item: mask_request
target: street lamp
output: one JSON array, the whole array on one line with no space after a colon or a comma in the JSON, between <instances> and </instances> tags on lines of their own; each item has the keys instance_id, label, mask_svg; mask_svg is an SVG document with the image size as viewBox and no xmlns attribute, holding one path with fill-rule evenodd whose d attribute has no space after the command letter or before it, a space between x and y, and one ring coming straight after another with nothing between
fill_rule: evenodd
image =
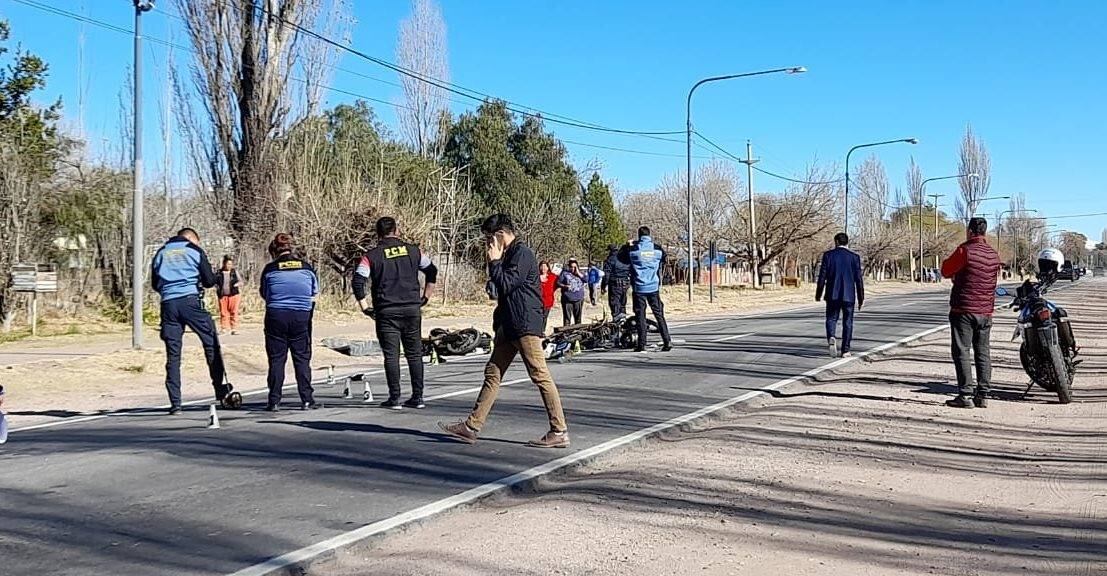
<instances>
[{"instance_id":1,"label":"street lamp","mask_svg":"<svg viewBox=\"0 0 1107 576\"><path fill-rule=\"evenodd\" d=\"M929 178L922 181L920 187L920 202L918 211L920 228L919 233L919 283L923 282L922 268L924 264L923 245L923 211L925 196L925 190L927 183L933 181L966 177L970 179L976 179L980 177L977 173L962 174ZM935 203L935 221L937 221L937 203ZM935 235L937 228L937 224L935 224Z\"/></svg>"},{"instance_id":2,"label":"street lamp","mask_svg":"<svg viewBox=\"0 0 1107 576\"><path fill-rule=\"evenodd\" d=\"M975 217L975 211L977 206L981 203L986 201L997 200L1009 200L1011 196L997 196L993 197L987 197L974 200L970 204L969 218Z\"/></svg>"},{"instance_id":3,"label":"street lamp","mask_svg":"<svg viewBox=\"0 0 1107 576\"><path fill-rule=\"evenodd\" d=\"M693 231L692 192L691 182L692 178L692 131L691 106L693 94L697 88L706 83L739 78L781 73L790 74L798 74L807 72L806 67L799 66L761 71L704 78L695 83L689 91L686 104L686 158L687 162L686 183L687 205L687 231L688 267L687 271L688 295L689 302L693 302L693 278L694 264Z\"/></svg>"},{"instance_id":4,"label":"street lamp","mask_svg":"<svg viewBox=\"0 0 1107 576\"><path fill-rule=\"evenodd\" d=\"M849 173L849 159L852 153L856 150L862 148L884 145L898 143L908 143L913 145L919 143L917 138L908 138L863 144L854 146L847 152L845 164L845 203L844 207L845 217L845 223L843 231L848 233L849 213L848 209L850 176Z\"/></svg>"},{"instance_id":5,"label":"street lamp","mask_svg":"<svg viewBox=\"0 0 1107 576\"><path fill-rule=\"evenodd\" d=\"M154 8L155 0L133 0L134 11L133 96L133 185L132 216L132 348L141 350L143 343L144 263L144 238L142 164L142 38L141 15Z\"/></svg>"}]
</instances>

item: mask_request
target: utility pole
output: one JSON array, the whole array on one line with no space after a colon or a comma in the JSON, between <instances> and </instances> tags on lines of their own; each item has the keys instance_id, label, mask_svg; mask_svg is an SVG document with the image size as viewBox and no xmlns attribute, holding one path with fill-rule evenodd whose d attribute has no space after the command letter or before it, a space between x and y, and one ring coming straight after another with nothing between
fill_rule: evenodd
<instances>
[{"instance_id":1,"label":"utility pole","mask_svg":"<svg viewBox=\"0 0 1107 576\"><path fill-rule=\"evenodd\" d=\"M933 231L935 243L937 239L939 222L938 213L938 200L944 196L944 194L929 194L928 197L933 199L934 213L934 231ZM935 256L935 268L940 267L940 254L936 251ZM922 243L921 239L922 235L921 224L920 220L920 264L922 261Z\"/></svg>"},{"instance_id":2,"label":"utility pole","mask_svg":"<svg viewBox=\"0 0 1107 576\"><path fill-rule=\"evenodd\" d=\"M749 252L751 260L751 276L752 274L751 286L755 288L759 288L759 271L758 267L759 253L756 237L756 223L755 208L753 192L753 165L759 161L752 156L752 143L747 139L747 158L739 161L747 166L748 205L749 213L749 234L750 239Z\"/></svg>"},{"instance_id":3,"label":"utility pole","mask_svg":"<svg viewBox=\"0 0 1107 576\"><path fill-rule=\"evenodd\" d=\"M154 0L133 0L135 21L134 27L133 82L133 168L132 233L132 348L141 349L143 345L144 261L144 229L143 206L142 155L142 42L141 15L154 8Z\"/></svg>"}]
</instances>

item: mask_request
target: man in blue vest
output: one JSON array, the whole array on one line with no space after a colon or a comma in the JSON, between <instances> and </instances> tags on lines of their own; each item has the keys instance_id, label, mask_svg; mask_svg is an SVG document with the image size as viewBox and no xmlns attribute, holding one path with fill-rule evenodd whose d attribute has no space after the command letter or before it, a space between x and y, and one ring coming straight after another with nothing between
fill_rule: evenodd
<instances>
[{"instance_id":1,"label":"man in blue vest","mask_svg":"<svg viewBox=\"0 0 1107 576\"><path fill-rule=\"evenodd\" d=\"M624 247L620 254L620 260L630 265L633 288L633 306L637 323L638 337L636 345L636 352L646 352L648 326L645 312L647 304L655 316L662 339L661 350L666 352L672 350L672 345L660 293L660 270L664 262L664 251L654 245L648 226L643 226L638 229L638 240Z\"/></svg>"},{"instance_id":2,"label":"man in blue vest","mask_svg":"<svg viewBox=\"0 0 1107 576\"><path fill-rule=\"evenodd\" d=\"M848 249L849 237L844 233L837 233L834 238L836 247L823 253L819 271L815 297L816 301L822 301L825 293L826 309L826 336L829 353L833 357L847 357L851 355L851 346L853 334L853 323L855 304L858 310L862 307L864 299L864 284L860 256ZM843 322L841 347L839 351L835 336L839 315Z\"/></svg>"},{"instance_id":3,"label":"man in blue vest","mask_svg":"<svg viewBox=\"0 0 1107 576\"><path fill-rule=\"evenodd\" d=\"M188 327L199 337L203 346L211 380L217 400L221 402L231 391L231 386L225 383L225 370L219 342L211 315L202 307L201 290L215 286L217 278L205 252L200 248L198 234L192 228L183 228L154 255L151 267L151 285L161 296L160 314L161 318L160 335L166 346L166 386L170 402L169 415L181 413L181 386L180 367L184 328Z\"/></svg>"}]
</instances>

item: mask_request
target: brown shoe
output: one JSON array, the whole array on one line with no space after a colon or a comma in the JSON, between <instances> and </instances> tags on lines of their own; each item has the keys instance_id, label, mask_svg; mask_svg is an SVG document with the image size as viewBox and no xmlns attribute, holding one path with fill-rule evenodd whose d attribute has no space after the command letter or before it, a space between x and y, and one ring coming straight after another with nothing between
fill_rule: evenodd
<instances>
[{"instance_id":1,"label":"brown shoe","mask_svg":"<svg viewBox=\"0 0 1107 576\"><path fill-rule=\"evenodd\" d=\"M559 432L550 431L539 439L528 442L528 446L542 448L568 448L570 445L570 440L567 432Z\"/></svg>"},{"instance_id":2,"label":"brown shoe","mask_svg":"<svg viewBox=\"0 0 1107 576\"><path fill-rule=\"evenodd\" d=\"M473 430L463 421L452 423L438 422L440 429L458 440L468 444L473 444L478 440L477 432Z\"/></svg>"}]
</instances>

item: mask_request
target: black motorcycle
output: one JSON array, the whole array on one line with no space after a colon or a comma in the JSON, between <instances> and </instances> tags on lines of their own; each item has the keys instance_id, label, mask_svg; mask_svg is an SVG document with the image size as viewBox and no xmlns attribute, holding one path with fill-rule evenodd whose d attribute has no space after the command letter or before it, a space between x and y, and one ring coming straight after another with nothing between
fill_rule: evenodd
<instances>
[{"instance_id":1,"label":"black motorcycle","mask_svg":"<svg viewBox=\"0 0 1107 576\"><path fill-rule=\"evenodd\" d=\"M1056 280L1056 275L1052 275L1039 282L1026 281L1016 289L1015 299L1009 307L1018 309L1018 321L1012 340L1022 338L1020 349L1020 361L1031 382L1024 395L1036 384L1058 396L1060 403L1066 404L1072 401L1071 385L1079 362L1077 358L1079 351L1066 311L1048 300L1045 295ZM1009 296L1011 292L1001 287L996 289L997 296Z\"/></svg>"}]
</instances>

